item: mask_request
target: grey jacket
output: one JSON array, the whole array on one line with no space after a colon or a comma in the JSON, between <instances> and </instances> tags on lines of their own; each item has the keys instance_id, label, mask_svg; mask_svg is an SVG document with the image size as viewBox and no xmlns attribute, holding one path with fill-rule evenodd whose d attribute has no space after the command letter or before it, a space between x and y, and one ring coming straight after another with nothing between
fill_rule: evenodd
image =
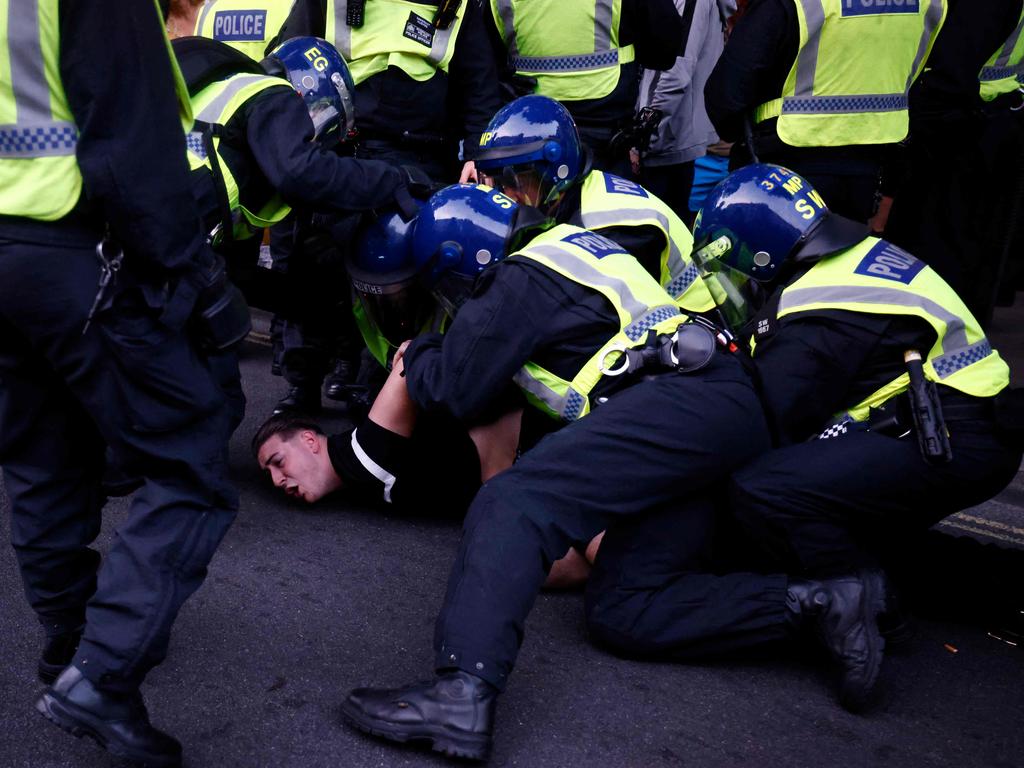
<instances>
[{"instance_id":1,"label":"grey jacket","mask_svg":"<svg viewBox=\"0 0 1024 768\"><path fill-rule=\"evenodd\" d=\"M643 156L643 164L650 166L674 165L690 161L704 155L706 146L719 140L705 110L703 93L705 84L724 47L724 21L735 9L735 0L674 0L681 16L688 2L696 2L685 55L678 57L673 67L665 71L643 70L637 108L649 106L660 109L666 114L652 140L649 149Z\"/></svg>"}]
</instances>

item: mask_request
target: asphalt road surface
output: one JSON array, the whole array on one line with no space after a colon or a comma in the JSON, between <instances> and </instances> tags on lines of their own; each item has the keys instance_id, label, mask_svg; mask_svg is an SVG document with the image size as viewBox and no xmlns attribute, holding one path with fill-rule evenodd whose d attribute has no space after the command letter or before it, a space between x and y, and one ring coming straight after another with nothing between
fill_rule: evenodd
<instances>
[{"instance_id":1,"label":"asphalt road surface","mask_svg":"<svg viewBox=\"0 0 1024 768\"><path fill-rule=\"evenodd\" d=\"M247 441L283 390L283 382L268 375L269 350L256 339L243 347L243 371L250 413L234 439L232 467L243 496L240 514L212 563L206 583L180 613L167 661L150 675L144 689L154 722L183 740L188 768L442 766L446 761L432 754L386 745L342 725L337 707L349 688L367 684L400 684L430 676L432 627L460 531L457 522L401 517L334 501L310 509L275 492L249 457ZM988 636L987 627L922 621L911 649L888 660L890 685L882 706L868 716L849 715L835 704L828 674L819 661L794 654L744 662L685 665L626 662L602 652L586 642L580 595L543 594L531 616L517 670L498 708L493 766L612 766L630 768L665 766L987 766L1005 768L1024 766L1024 650ZM23 597L7 531L7 502L0 491L0 768L107 767L113 761L88 740L74 740L40 718L31 706L41 687L33 675L42 635ZM1024 479L1019 479L996 500L947 521L949 531L1024 548ZM1018 384L1024 369L1024 310L1000 314L994 338L1012 360ZM124 499L111 502L97 546L103 551L126 509ZM324 420L329 429L345 424L339 411Z\"/></svg>"}]
</instances>

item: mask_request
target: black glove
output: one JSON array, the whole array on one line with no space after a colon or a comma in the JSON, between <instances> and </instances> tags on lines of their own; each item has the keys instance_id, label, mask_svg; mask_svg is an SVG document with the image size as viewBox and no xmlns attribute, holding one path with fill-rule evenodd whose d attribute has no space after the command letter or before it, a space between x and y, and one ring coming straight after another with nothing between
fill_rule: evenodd
<instances>
[{"instance_id":1,"label":"black glove","mask_svg":"<svg viewBox=\"0 0 1024 768\"><path fill-rule=\"evenodd\" d=\"M403 165L399 167L403 177L404 184L395 191L395 202L402 220L407 223L415 219L418 213L421 201L428 199L438 188L438 187L422 168L414 165Z\"/></svg>"},{"instance_id":2,"label":"black glove","mask_svg":"<svg viewBox=\"0 0 1024 768\"><path fill-rule=\"evenodd\" d=\"M207 348L219 351L228 349L245 338L251 329L251 318L248 306L242 293L229 279L224 258L211 252L211 257L198 271L194 277L198 290L191 320L199 335L200 341Z\"/></svg>"}]
</instances>

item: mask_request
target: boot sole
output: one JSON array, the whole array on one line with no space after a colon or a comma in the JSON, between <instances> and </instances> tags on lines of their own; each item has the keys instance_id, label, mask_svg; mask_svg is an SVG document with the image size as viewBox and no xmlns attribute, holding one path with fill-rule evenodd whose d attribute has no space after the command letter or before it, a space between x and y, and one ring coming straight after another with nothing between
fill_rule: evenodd
<instances>
[{"instance_id":1,"label":"boot sole","mask_svg":"<svg viewBox=\"0 0 1024 768\"><path fill-rule=\"evenodd\" d=\"M46 719L76 738L88 737L95 741L99 746L113 756L126 759L146 768L178 768L182 765L180 759L159 758L137 752L123 743L109 740L102 733L101 729L89 722L92 718L83 711L72 705L65 705L49 693L44 693L35 704L36 710Z\"/></svg>"},{"instance_id":2,"label":"boot sole","mask_svg":"<svg viewBox=\"0 0 1024 768\"><path fill-rule=\"evenodd\" d=\"M432 750L450 757L479 761L485 761L489 755L492 741L489 736L469 734L438 726L398 726L371 719L349 705L347 701L341 705L341 714L344 720L355 728L365 733L394 742L403 743L418 742L429 743Z\"/></svg>"},{"instance_id":3,"label":"boot sole","mask_svg":"<svg viewBox=\"0 0 1024 768\"><path fill-rule=\"evenodd\" d=\"M853 713L863 712L878 698L878 684L883 662L886 643L877 626L877 617L884 611L886 603L886 591L884 578L878 573L866 573L862 578L864 589L861 602L861 608L865 615L870 618L870 626L874 630L868 633L869 657L873 663L869 670L862 695L855 695L841 688L840 695L840 702L844 708Z\"/></svg>"}]
</instances>

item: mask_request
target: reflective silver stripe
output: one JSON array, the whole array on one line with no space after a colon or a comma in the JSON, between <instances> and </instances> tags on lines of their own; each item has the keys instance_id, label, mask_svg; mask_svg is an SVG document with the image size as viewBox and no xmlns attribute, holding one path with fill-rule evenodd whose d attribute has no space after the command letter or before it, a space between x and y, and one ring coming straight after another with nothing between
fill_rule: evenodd
<instances>
[{"instance_id":1,"label":"reflective silver stripe","mask_svg":"<svg viewBox=\"0 0 1024 768\"><path fill-rule=\"evenodd\" d=\"M514 8L511 0L496 0L497 9L503 24L504 34L508 55L513 58L518 55L518 50L514 22Z\"/></svg>"},{"instance_id":2,"label":"reflective silver stripe","mask_svg":"<svg viewBox=\"0 0 1024 768\"><path fill-rule=\"evenodd\" d=\"M927 51L928 45L942 18L943 6L942 0L930 0L928 9L925 13L924 26L918 49L912 67L908 76L905 88L908 92L913 82L914 76L923 62Z\"/></svg>"},{"instance_id":3,"label":"reflective silver stripe","mask_svg":"<svg viewBox=\"0 0 1024 768\"><path fill-rule=\"evenodd\" d=\"M642 224L651 218L656 219L661 227L667 239L669 248L668 265L669 274L673 281L679 279L684 273L686 269L681 252L671 236L670 223L667 217L655 209L620 209L604 212L582 212L581 219L583 227L587 229L597 229L624 224ZM679 294L672 294L675 299Z\"/></svg>"},{"instance_id":4,"label":"reflective silver stripe","mask_svg":"<svg viewBox=\"0 0 1024 768\"><path fill-rule=\"evenodd\" d=\"M613 18L614 4L614 0L597 0L595 7L594 52L609 51L612 49L611 38L611 27Z\"/></svg>"},{"instance_id":5,"label":"reflective silver stripe","mask_svg":"<svg viewBox=\"0 0 1024 768\"><path fill-rule=\"evenodd\" d=\"M796 114L843 113L878 112L901 111L907 109L908 101L905 93L897 94L874 94L851 96L823 96L799 98L787 97L783 99L782 113Z\"/></svg>"},{"instance_id":6,"label":"reflective silver stripe","mask_svg":"<svg viewBox=\"0 0 1024 768\"><path fill-rule=\"evenodd\" d=\"M636 321L648 312L649 307L635 298L627 284L619 278L603 273L579 257L560 247L542 244L528 248L519 255L527 257L532 253L542 255L584 285L607 287L617 295L621 306L629 316L631 322Z\"/></svg>"},{"instance_id":7,"label":"reflective silver stripe","mask_svg":"<svg viewBox=\"0 0 1024 768\"><path fill-rule=\"evenodd\" d=\"M980 81L994 81L1024 75L1024 64L1017 64L1019 65L1008 67L983 67L980 77Z\"/></svg>"},{"instance_id":8,"label":"reflective silver stripe","mask_svg":"<svg viewBox=\"0 0 1024 768\"><path fill-rule=\"evenodd\" d=\"M620 50L616 50L569 56L526 57L520 56L510 58L513 68L518 71L543 72L577 72L608 68L618 65Z\"/></svg>"},{"instance_id":9,"label":"reflective silver stripe","mask_svg":"<svg viewBox=\"0 0 1024 768\"><path fill-rule=\"evenodd\" d=\"M351 61L351 29L347 23L347 0L334 0L334 39L332 43L346 61Z\"/></svg>"},{"instance_id":10,"label":"reflective silver stripe","mask_svg":"<svg viewBox=\"0 0 1024 768\"><path fill-rule=\"evenodd\" d=\"M803 8L808 32L808 42L799 50L796 66L796 79L794 96L800 98L813 96L813 91L815 76L819 53L820 36L825 20L825 15L822 0L799 0Z\"/></svg>"},{"instance_id":11,"label":"reflective silver stripe","mask_svg":"<svg viewBox=\"0 0 1024 768\"><path fill-rule=\"evenodd\" d=\"M204 5L195 28L197 34L201 36L206 36L204 32L204 28L207 17L216 4L218 0L207 0Z\"/></svg>"},{"instance_id":12,"label":"reflective silver stripe","mask_svg":"<svg viewBox=\"0 0 1024 768\"><path fill-rule=\"evenodd\" d=\"M383 497L386 503L391 503L392 499L391 495L393 487L397 480L396 476L389 472L372 459L365 451L359 443L357 437L357 429L353 431L351 438L351 446L356 457L360 463L366 470L383 484Z\"/></svg>"},{"instance_id":13,"label":"reflective silver stripe","mask_svg":"<svg viewBox=\"0 0 1024 768\"><path fill-rule=\"evenodd\" d=\"M9 2L7 19L9 47L11 85L15 108L15 125L0 125L0 158L27 158L74 155L78 133L72 122L53 120L50 101L50 88L46 78L40 33L38 0L24 0L24 2Z\"/></svg>"},{"instance_id":14,"label":"reflective silver stripe","mask_svg":"<svg viewBox=\"0 0 1024 768\"><path fill-rule=\"evenodd\" d=\"M566 421L573 421L579 418L587 401L585 397L569 387L565 396L560 395L530 375L525 367L519 370L513 377L514 382L522 389L533 396Z\"/></svg>"},{"instance_id":15,"label":"reflective silver stripe","mask_svg":"<svg viewBox=\"0 0 1024 768\"><path fill-rule=\"evenodd\" d=\"M907 293L899 290L879 287L838 286L834 287L813 287L785 290L782 295L778 312L779 316L788 311L797 311L810 305L819 303L829 305L848 303L883 304L917 308L941 320L947 327L941 342L943 357L963 350L969 346L963 320L932 300L919 295Z\"/></svg>"},{"instance_id":16,"label":"reflective silver stripe","mask_svg":"<svg viewBox=\"0 0 1024 768\"><path fill-rule=\"evenodd\" d=\"M1014 32L1006 42L1002 49L1001 54L993 64L997 67L1003 67L1007 66L1022 32L1024 32L1024 16L1023 14L1020 21Z\"/></svg>"},{"instance_id":17,"label":"reflective silver stripe","mask_svg":"<svg viewBox=\"0 0 1024 768\"><path fill-rule=\"evenodd\" d=\"M448 49L450 40L456 25L454 22L446 29L434 29L433 40L430 55L425 58L433 64L438 64L443 60Z\"/></svg>"},{"instance_id":18,"label":"reflective silver stripe","mask_svg":"<svg viewBox=\"0 0 1024 768\"><path fill-rule=\"evenodd\" d=\"M227 82L226 87L196 115L195 119L204 122L214 124L221 122L222 115L231 100L244 88L254 83L268 79L267 75L240 75Z\"/></svg>"}]
</instances>

